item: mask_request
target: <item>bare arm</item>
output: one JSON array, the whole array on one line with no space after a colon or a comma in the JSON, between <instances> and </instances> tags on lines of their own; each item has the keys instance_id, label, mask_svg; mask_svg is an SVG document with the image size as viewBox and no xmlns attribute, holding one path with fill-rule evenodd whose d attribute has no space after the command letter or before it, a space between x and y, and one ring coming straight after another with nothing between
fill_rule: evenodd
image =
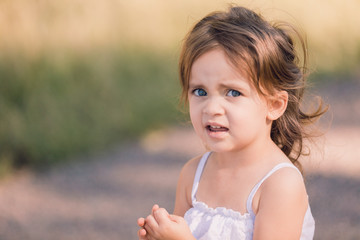
<instances>
[{"instance_id":1,"label":"bare arm","mask_svg":"<svg viewBox=\"0 0 360 240\"><path fill-rule=\"evenodd\" d=\"M181 170L177 186L175 206L174 211L174 215L169 215L165 209L161 208L157 205L153 205L152 214L145 218L138 218L138 224L140 228L138 232L139 239L143 240L154 239L188 239L186 240L194 239L183 217L186 211L192 206L191 199L191 194L193 181L198 163L201 157L197 157L187 162Z\"/></svg>"},{"instance_id":2,"label":"bare arm","mask_svg":"<svg viewBox=\"0 0 360 240\"><path fill-rule=\"evenodd\" d=\"M258 240L276 240L285 240L300 239L303 221L308 205L308 200L303 180L296 170L289 168L284 168L275 173L265 181L260 191L260 196L259 205L255 220L253 240Z\"/></svg>"},{"instance_id":3,"label":"bare arm","mask_svg":"<svg viewBox=\"0 0 360 240\"><path fill-rule=\"evenodd\" d=\"M185 213L188 209L192 207L191 193L195 174L199 161L201 157L196 157L187 162L181 170L177 186L176 193L176 197L174 211L173 215L181 216L183 217Z\"/></svg>"}]
</instances>

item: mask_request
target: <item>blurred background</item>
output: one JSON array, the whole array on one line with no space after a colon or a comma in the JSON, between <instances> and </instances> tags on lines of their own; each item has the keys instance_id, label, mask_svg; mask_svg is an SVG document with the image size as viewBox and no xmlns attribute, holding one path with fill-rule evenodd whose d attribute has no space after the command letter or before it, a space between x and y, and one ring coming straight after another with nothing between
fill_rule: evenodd
<instances>
[{"instance_id":1,"label":"blurred background","mask_svg":"<svg viewBox=\"0 0 360 240\"><path fill-rule=\"evenodd\" d=\"M178 105L180 90L177 74L177 62L182 40L191 26L209 12L228 8L228 2L216 0L181 1L151 0L109 0L105 1L87 0L0 0L0 239L136 239L136 218L147 214L154 201L172 210L177 177L182 165L191 157L204 151L187 123L187 117ZM360 2L356 0L313 1L251 0L233 2L253 9L269 19L285 20L301 28L306 34L309 46L312 93L319 95L330 105L330 110L320 125L326 134L316 142L313 157L304 159L308 175L307 181L311 204L317 223L316 239L360 239L360 162L360 100L358 94L360 90Z\"/></svg>"}]
</instances>

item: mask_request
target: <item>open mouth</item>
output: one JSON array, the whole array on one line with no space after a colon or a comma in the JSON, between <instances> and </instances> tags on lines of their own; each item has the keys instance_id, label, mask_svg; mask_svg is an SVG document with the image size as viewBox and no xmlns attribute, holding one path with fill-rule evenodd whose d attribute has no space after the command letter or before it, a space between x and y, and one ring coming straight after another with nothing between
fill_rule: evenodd
<instances>
[{"instance_id":1,"label":"open mouth","mask_svg":"<svg viewBox=\"0 0 360 240\"><path fill-rule=\"evenodd\" d=\"M228 128L220 126L207 125L206 128L208 131L213 132L225 132L229 130Z\"/></svg>"}]
</instances>

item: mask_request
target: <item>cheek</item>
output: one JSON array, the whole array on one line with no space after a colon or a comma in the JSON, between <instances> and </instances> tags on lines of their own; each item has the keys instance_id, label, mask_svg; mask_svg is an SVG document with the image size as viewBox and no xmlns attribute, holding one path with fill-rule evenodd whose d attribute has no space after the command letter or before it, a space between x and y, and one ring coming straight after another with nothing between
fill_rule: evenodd
<instances>
[{"instance_id":1,"label":"cheek","mask_svg":"<svg viewBox=\"0 0 360 240\"><path fill-rule=\"evenodd\" d=\"M199 104L195 101L197 100L191 99L189 101L189 111L190 117L194 117L198 115L199 115L200 111L200 109Z\"/></svg>"},{"instance_id":2,"label":"cheek","mask_svg":"<svg viewBox=\"0 0 360 240\"><path fill-rule=\"evenodd\" d=\"M193 107L189 107L189 111L190 119L192 123L194 126L198 124L199 121L201 121L201 117L199 113L199 109L198 111L197 109Z\"/></svg>"},{"instance_id":3,"label":"cheek","mask_svg":"<svg viewBox=\"0 0 360 240\"><path fill-rule=\"evenodd\" d=\"M201 110L195 106L199 106L198 105L194 105L190 103L189 106L189 113L191 122L195 130L200 130L198 129L202 128L202 119Z\"/></svg>"},{"instance_id":4,"label":"cheek","mask_svg":"<svg viewBox=\"0 0 360 240\"><path fill-rule=\"evenodd\" d=\"M265 110L265 108L256 104L251 104L244 106L245 105L233 107L232 106L231 110L227 110L228 114L227 116L229 120L230 121L237 124L242 126L242 127L247 125L249 126L256 125L262 123L266 121L267 113Z\"/></svg>"}]
</instances>

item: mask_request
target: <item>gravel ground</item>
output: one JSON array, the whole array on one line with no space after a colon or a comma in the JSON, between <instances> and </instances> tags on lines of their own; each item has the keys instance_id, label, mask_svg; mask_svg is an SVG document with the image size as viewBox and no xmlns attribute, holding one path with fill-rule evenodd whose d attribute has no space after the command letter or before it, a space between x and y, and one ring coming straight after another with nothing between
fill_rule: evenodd
<instances>
[{"instance_id":1,"label":"gravel ground","mask_svg":"<svg viewBox=\"0 0 360 240\"><path fill-rule=\"evenodd\" d=\"M137 142L129 142L107 152L87 157L81 157L77 162L61 166L39 173L24 171L0 181L0 240L28 239L32 240L113 239L136 239L136 219L147 214L153 203L157 203L172 212L177 178L182 165L190 158L204 151L191 130L185 127L175 128L151 133ZM360 101L357 95L360 89L360 82L334 83L317 90L332 107L333 125L317 142L312 159L304 159L307 187L313 214L316 220L316 230L315 239L360 239Z\"/></svg>"}]
</instances>

